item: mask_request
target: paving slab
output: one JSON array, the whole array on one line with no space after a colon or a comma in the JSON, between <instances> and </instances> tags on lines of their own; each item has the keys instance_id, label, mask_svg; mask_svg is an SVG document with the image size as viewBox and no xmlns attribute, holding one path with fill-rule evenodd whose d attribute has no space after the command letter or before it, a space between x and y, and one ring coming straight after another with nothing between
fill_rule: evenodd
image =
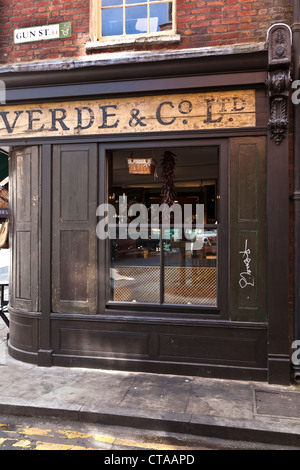
<instances>
[{"instance_id":1,"label":"paving slab","mask_svg":"<svg viewBox=\"0 0 300 470\"><path fill-rule=\"evenodd\" d=\"M129 426L137 428L194 434L206 437L292 446L300 449L300 387L296 385L285 387L257 382L248 382L185 376L151 374L134 372L55 367L46 368L20 362L10 357L7 350L7 327L4 323L0 325L0 414L13 414L23 416L43 417L120 426Z\"/></svg>"}]
</instances>

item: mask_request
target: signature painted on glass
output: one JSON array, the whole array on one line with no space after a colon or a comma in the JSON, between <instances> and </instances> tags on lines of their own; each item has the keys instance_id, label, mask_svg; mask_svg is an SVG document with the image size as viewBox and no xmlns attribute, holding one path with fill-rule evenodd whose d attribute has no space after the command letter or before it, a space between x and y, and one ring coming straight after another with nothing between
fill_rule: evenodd
<instances>
[{"instance_id":1,"label":"signature painted on glass","mask_svg":"<svg viewBox=\"0 0 300 470\"><path fill-rule=\"evenodd\" d=\"M248 286L250 286L254 287L255 283L253 276L252 278L251 263L251 257L250 259L251 252L249 248L248 247L248 240L246 239L245 243L245 247L244 251L240 251L241 256L242 254L244 264L245 266L245 271L241 273L240 274L239 286L243 289Z\"/></svg>"}]
</instances>

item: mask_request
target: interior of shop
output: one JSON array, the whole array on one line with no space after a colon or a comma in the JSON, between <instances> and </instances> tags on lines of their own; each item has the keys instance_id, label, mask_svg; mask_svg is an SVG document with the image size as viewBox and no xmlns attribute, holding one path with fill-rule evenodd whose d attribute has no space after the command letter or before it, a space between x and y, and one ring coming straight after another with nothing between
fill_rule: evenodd
<instances>
[{"instance_id":1,"label":"interior of shop","mask_svg":"<svg viewBox=\"0 0 300 470\"><path fill-rule=\"evenodd\" d=\"M117 220L120 216L119 206L121 198L125 196L128 209L134 204L142 204L147 208L149 226L147 235L137 239L118 237L110 241L111 247L111 300L115 302L217 306L218 223L220 223L218 206L219 194L218 178L219 166L218 147L191 147L187 148L121 150L113 152L108 157L109 179L109 202L115 206ZM187 204L192 208L192 225L194 238L181 230L171 212L168 226L164 226L161 217L158 226L151 225L153 205L160 205L167 201L168 206L179 205L183 215ZM198 229L196 205L202 205L204 218L202 227ZM127 225L135 218L127 216Z\"/></svg>"}]
</instances>

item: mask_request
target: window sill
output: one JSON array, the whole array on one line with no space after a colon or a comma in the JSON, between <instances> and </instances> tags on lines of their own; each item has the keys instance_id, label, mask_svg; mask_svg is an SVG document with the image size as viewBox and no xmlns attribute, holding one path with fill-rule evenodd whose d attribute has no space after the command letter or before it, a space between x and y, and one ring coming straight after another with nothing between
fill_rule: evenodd
<instances>
[{"instance_id":1,"label":"window sill","mask_svg":"<svg viewBox=\"0 0 300 470\"><path fill-rule=\"evenodd\" d=\"M115 39L106 40L90 42L86 43L86 50L88 51L99 50L124 47L138 45L142 44L143 45L147 44L152 45L160 45L171 44L180 42L181 37L177 34L173 34L171 35L165 35L148 37L148 36L131 37L125 38L124 37Z\"/></svg>"}]
</instances>

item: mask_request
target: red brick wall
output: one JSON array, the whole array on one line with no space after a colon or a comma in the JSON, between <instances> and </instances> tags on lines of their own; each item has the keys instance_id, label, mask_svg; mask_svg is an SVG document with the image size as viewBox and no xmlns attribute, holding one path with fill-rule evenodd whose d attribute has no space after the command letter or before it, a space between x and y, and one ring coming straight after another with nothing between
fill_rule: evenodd
<instances>
[{"instance_id":1,"label":"red brick wall","mask_svg":"<svg viewBox=\"0 0 300 470\"><path fill-rule=\"evenodd\" d=\"M266 0L262 1L254 0L213 0L193 1L177 0L177 8L178 28L183 37L183 43L188 47L221 46L253 42L265 42L267 31L271 25L277 22L285 22L290 23L291 20L292 2L288 0Z\"/></svg>"},{"instance_id":2,"label":"red brick wall","mask_svg":"<svg viewBox=\"0 0 300 470\"><path fill-rule=\"evenodd\" d=\"M1 34L0 39L0 63L15 63L27 61L46 60L85 56L85 44L89 39L89 0L72 1L68 0L1 0L0 11ZM266 32L272 23L283 22L291 23L292 9L292 0L177 0L177 31L181 36L180 44L169 45L172 49L196 47L232 45L266 41ZM13 45L13 31L18 28L64 22L72 21L73 33L72 38L17 45ZM134 49L162 49L166 46L141 46Z\"/></svg>"},{"instance_id":3,"label":"red brick wall","mask_svg":"<svg viewBox=\"0 0 300 470\"><path fill-rule=\"evenodd\" d=\"M85 54L85 44L89 39L89 0L71 1L67 0L1 0L0 13L0 17L2 36L0 40L0 44L1 64L5 63L42 60L49 59L69 58L76 56L81 56ZM72 23L73 34L71 38L36 42L18 45L14 45L13 40L13 33L15 29L32 26L61 23L68 21Z\"/></svg>"}]
</instances>

